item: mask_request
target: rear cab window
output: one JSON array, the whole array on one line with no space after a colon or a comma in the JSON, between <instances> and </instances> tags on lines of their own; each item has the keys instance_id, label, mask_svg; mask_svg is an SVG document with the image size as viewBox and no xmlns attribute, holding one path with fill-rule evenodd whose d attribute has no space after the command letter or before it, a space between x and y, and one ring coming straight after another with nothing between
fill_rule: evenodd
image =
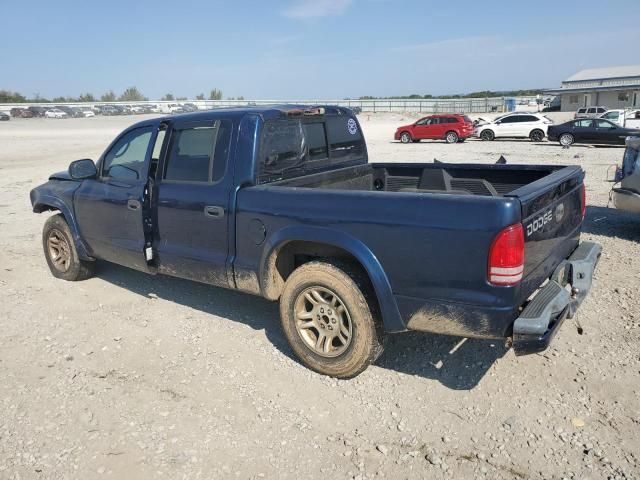
<instances>
[{"instance_id":1,"label":"rear cab window","mask_svg":"<svg viewBox=\"0 0 640 480\"><path fill-rule=\"evenodd\" d=\"M367 159L365 143L357 121L349 114L327 114L320 116L307 116L292 118L269 119L264 122L257 168L258 184L303 175L311 172L329 168L337 168L356 163L366 163Z\"/></svg>"}]
</instances>

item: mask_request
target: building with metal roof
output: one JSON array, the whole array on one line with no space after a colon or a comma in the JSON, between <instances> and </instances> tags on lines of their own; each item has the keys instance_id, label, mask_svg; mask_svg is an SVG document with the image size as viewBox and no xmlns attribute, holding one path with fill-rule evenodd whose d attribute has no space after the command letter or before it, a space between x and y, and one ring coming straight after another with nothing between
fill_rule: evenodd
<instances>
[{"instance_id":1,"label":"building with metal roof","mask_svg":"<svg viewBox=\"0 0 640 480\"><path fill-rule=\"evenodd\" d=\"M549 94L561 95L561 111L573 111L585 106L603 106L610 109L629 108L640 108L640 65L624 66L587 69L579 72L564 80L560 88L545 91Z\"/></svg>"}]
</instances>

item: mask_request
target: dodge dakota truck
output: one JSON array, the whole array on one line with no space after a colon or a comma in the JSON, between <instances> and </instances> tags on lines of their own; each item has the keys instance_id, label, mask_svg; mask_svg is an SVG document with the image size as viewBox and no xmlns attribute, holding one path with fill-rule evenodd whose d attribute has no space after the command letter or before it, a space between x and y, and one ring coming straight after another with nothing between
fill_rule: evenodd
<instances>
[{"instance_id":1,"label":"dodge dakota truck","mask_svg":"<svg viewBox=\"0 0 640 480\"><path fill-rule=\"evenodd\" d=\"M30 192L33 212L57 211L45 223L42 240L46 260L54 277L77 281L92 276L96 259L112 262L152 274L165 274L258 295L279 303L282 329L293 351L307 367L324 374L346 379L360 373L382 353L385 335L412 330L467 337L503 339L520 355L544 350L565 319L572 317L589 290L601 246L579 240L585 209L584 173L579 166L418 163L370 163L360 124L349 109L331 106L308 107L287 105L224 109L145 120L124 130L96 161L80 159Z\"/></svg>"}]
</instances>

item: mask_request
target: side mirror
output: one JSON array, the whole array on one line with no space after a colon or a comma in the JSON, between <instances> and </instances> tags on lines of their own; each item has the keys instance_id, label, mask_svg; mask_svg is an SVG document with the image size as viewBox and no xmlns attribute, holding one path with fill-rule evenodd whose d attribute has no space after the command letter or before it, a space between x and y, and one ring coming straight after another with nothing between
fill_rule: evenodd
<instances>
[{"instance_id":1,"label":"side mirror","mask_svg":"<svg viewBox=\"0 0 640 480\"><path fill-rule=\"evenodd\" d=\"M80 159L82 160L77 160L71 163L68 170L69 174L72 179L79 180L91 178L95 178L97 175L97 171L96 166L91 159Z\"/></svg>"}]
</instances>

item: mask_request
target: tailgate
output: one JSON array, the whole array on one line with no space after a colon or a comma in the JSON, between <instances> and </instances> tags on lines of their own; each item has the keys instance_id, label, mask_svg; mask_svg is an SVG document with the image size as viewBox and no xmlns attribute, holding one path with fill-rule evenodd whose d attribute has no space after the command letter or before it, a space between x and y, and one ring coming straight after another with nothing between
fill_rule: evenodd
<instances>
[{"instance_id":1,"label":"tailgate","mask_svg":"<svg viewBox=\"0 0 640 480\"><path fill-rule=\"evenodd\" d=\"M525 242L525 266L522 286L525 291L532 292L546 279L550 276L557 265L571 254L578 244L583 214L583 191L584 171L578 166L570 166L556 170L551 174L511 192L508 196L518 198L521 203Z\"/></svg>"}]
</instances>

